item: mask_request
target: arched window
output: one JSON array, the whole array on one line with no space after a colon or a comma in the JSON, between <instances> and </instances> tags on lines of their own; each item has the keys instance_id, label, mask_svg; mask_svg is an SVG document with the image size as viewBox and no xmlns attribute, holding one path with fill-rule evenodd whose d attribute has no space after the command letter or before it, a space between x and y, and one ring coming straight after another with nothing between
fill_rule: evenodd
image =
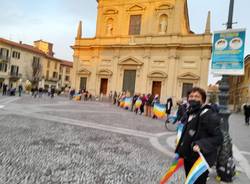
<instances>
[{"instance_id":1,"label":"arched window","mask_svg":"<svg viewBox=\"0 0 250 184\"><path fill-rule=\"evenodd\" d=\"M159 18L159 33L162 34L166 34L167 32L168 20L168 16L166 14L162 14Z\"/></svg>"},{"instance_id":2,"label":"arched window","mask_svg":"<svg viewBox=\"0 0 250 184\"><path fill-rule=\"evenodd\" d=\"M106 35L108 36L112 36L113 34L113 22L114 22L112 18L108 18L107 20L106 27Z\"/></svg>"}]
</instances>

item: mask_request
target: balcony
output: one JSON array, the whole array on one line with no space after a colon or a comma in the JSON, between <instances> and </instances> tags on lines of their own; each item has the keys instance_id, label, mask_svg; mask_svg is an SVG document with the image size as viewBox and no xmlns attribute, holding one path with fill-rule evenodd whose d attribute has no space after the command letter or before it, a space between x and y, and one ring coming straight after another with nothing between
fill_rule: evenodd
<instances>
[{"instance_id":1,"label":"balcony","mask_svg":"<svg viewBox=\"0 0 250 184\"><path fill-rule=\"evenodd\" d=\"M59 77L52 77L48 78L48 81L57 82L59 81Z\"/></svg>"},{"instance_id":2,"label":"balcony","mask_svg":"<svg viewBox=\"0 0 250 184\"><path fill-rule=\"evenodd\" d=\"M22 78L22 74L11 72L8 73L11 79L18 79Z\"/></svg>"},{"instance_id":3,"label":"balcony","mask_svg":"<svg viewBox=\"0 0 250 184\"><path fill-rule=\"evenodd\" d=\"M6 56L0 55L0 61L7 62L11 61L10 60L10 57Z\"/></svg>"}]
</instances>

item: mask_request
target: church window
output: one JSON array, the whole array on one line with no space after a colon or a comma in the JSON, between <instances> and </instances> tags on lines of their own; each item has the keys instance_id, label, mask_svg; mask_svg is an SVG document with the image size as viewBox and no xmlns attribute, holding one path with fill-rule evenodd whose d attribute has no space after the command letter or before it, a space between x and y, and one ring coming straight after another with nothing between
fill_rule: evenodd
<instances>
[{"instance_id":1,"label":"church window","mask_svg":"<svg viewBox=\"0 0 250 184\"><path fill-rule=\"evenodd\" d=\"M139 35L141 30L141 15L131 15L130 18L129 33L129 35Z\"/></svg>"}]
</instances>

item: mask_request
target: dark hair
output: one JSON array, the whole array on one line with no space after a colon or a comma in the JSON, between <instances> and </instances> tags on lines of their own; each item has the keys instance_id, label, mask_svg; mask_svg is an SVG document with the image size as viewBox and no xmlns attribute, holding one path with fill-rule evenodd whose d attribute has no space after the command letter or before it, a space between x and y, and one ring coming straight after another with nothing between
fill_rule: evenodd
<instances>
[{"instance_id":1,"label":"dark hair","mask_svg":"<svg viewBox=\"0 0 250 184\"><path fill-rule=\"evenodd\" d=\"M189 90L186 95L188 101L189 96L191 92L191 90Z\"/></svg>"},{"instance_id":2,"label":"dark hair","mask_svg":"<svg viewBox=\"0 0 250 184\"><path fill-rule=\"evenodd\" d=\"M190 94L196 92L197 92L201 95L203 103L204 102L206 102L206 93L204 89L197 87L193 87L191 91L190 90Z\"/></svg>"}]
</instances>

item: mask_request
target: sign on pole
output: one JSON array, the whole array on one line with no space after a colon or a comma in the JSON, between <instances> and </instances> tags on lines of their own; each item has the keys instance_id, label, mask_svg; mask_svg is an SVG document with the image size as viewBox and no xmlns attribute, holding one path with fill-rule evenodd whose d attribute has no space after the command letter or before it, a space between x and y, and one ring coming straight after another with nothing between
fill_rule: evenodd
<instances>
[{"instance_id":1,"label":"sign on pole","mask_svg":"<svg viewBox=\"0 0 250 184\"><path fill-rule=\"evenodd\" d=\"M244 29L230 29L228 30L222 31L218 31L214 32L212 60L211 70L213 74L222 75L244 75L244 54L245 42L246 30Z\"/></svg>"}]
</instances>

